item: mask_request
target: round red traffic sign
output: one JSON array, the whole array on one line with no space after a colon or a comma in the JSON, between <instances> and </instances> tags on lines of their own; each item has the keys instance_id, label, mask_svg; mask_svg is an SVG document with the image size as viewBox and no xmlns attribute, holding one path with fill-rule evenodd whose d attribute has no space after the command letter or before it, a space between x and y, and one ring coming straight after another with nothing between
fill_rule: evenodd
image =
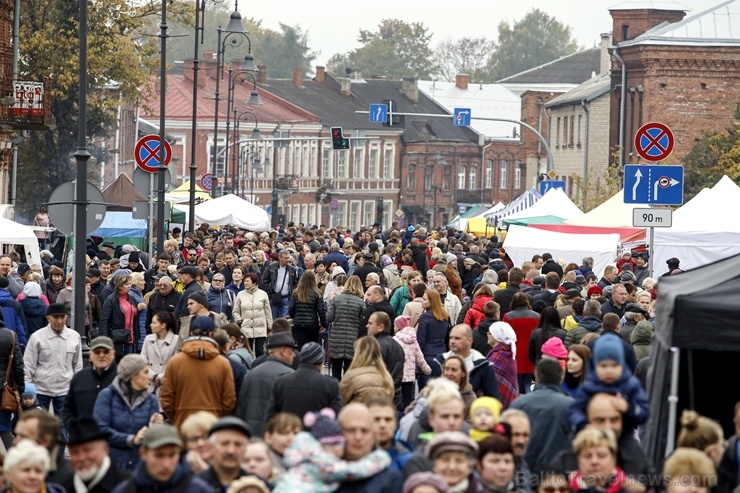
<instances>
[{"instance_id":1,"label":"round red traffic sign","mask_svg":"<svg viewBox=\"0 0 740 493\"><path fill-rule=\"evenodd\" d=\"M214 183L213 176L211 173L207 173L202 176L201 180L201 184L204 189L208 191L212 191Z\"/></svg>"},{"instance_id":2,"label":"round red traffic sign","mask_svg":"<svg viewBox=\"0 0 740 493\"><path fill-rule=\"evenodd\" d=\"M157 172L160 156L160 136L155 134L143 136L137 143L135 149L135 160L138 167L147 172L152 173ZM172 156L172 150L169 143L166 139L164 142L164 152L163 161L165 166L169 164Z\"/></svg>"},{"instance_id":3,"label":"round red traffic sign","mask_svg":"<svg viewBox=\"0 0 740 493\"><path fill-rule=\"evenodd\" d=\"M671 130L665 125L661 123L654 122L643 125L635 135L635 149L639 156L648 161L656 162L666 159L671 153L674 146L674 136Z\"/></svg>"}]
</instances>

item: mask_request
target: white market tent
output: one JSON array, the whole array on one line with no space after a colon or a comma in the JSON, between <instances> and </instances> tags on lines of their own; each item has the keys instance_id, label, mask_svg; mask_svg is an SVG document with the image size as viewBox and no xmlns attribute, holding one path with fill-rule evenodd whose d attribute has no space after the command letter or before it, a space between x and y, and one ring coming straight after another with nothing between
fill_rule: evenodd
<instances>
[{"instance_id":1,"label":"white market tent","mask_svg":"<svg viewBox=\"0 0 740 493\"><path fill-rule=\"evenodd\" d=\"M535 203L529 207L504 217L504 221L511 219L532 218L547 216L555 216L564 219L575 219L583 216L584 214L571 200L563 190L559 188L551 188Z\"/></svg>"},{"instance_id":2,"label":"white market tent","mask_svg":"<svg viewBox=\"0 0 740 493\"><path fill-rule=\"evenodd\" d=\"M577 234L563 233L515 225L511 225L508 230L503 245L505 250L515 265L521 265L525 261L531 260L534 255L540 255L544 252L550 252L554 259L563 259L567 262L580 263L585 256L590 256L594 258L594 272L602 272L606 266L614 263L620 238L617 233L605 234Z\"/></svg>"},{"instance_id":3,"label":"white market tent","mask_svg":"<svg viewBox=\"0 0 740 493\"><path fill-rule=\"evenodd\" d=\"M606 201L581 217L564 221L569 225L622 228L633 228L633 210L636 208L649 208L652 206L645 204L624 204L623 189L616 193L616 194Z\"/></svg>"},{"instance_id":4,"label":"white market tent","mask_svg":"<svg viewBox=\"0 0 740 493\"><path fill-rule=\"evenodd\" d=\"M667 271L666 260L675 256L681 261L680 268L686 270L702 266L740 253L740 223L731 217L740 201L740 189L726 174L714 187L702 191L673 214L672 228L655 228L652 264L655 270L654 276L659 276Z\"/></svg>"},{"instance_id":5,"label":"white market tent","mask_svg":"<svg viewBox=\"0 0 740 493\"><path fill-rule=\"evenodd\" d=\"M494 212L486 211L484 214L488 224L497 226L501 225L502 219L518 212L532 206L534 204L542 197L537 190L533 188L519 196L503 209Z\"/></svg>"},{"instance_id":6,"label":"white market tent","mask_svg":"<svg viewBox=\"0 0 740 493\"><path fill-rule=\"evenodd\" d=\"M195 220L200 223L205 222L211 225L234 225L252 231L265 231L270 229L271 223L270 218L266 211L233 194L228 194L212 200L204 202L195 206Z\"/></svg>"},{"instance_id":7,"label":"white market tent","mask_svg":"<svg viewBox=\"0 0 740 493\"><path fill-rule=\"evenodd\" d=\"M27 255L27 263L41 265L40 253L38 244L38 240L33 229L29 226L23 225L12 220L0 217L0 231L2 231L2 235L0 235L0 248L9 245L22 245Z\"/></svg>"},{"instance_id":8,"label":"white market tent","mask_svg":"<svg viewBox=\"0 0 740 493\"><path fill-rule=\"evenodd\" d=\"M502 210L506 208L506 205L501 202L499 202L493 206L489 209L478 215L474 216L475 217L486 217Z\"/></svg>"}]
</instances>

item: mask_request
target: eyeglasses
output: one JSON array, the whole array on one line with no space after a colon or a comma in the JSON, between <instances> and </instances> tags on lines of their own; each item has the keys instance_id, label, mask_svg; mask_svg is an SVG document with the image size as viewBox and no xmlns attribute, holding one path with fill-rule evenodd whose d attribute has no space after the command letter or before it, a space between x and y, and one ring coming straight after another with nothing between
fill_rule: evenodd
<instances>
[{"instance_id":1,"label":"eyeglasses","mask_svg":"<svg viewBox=\"0 0 740 493\"><path fill-rule=\"evenodd\" d=\"M214 279L211 281L216 282L225 282L225 279Z\"/></svg>"},{"instance_id":2,"label":"eyeglasses","mask_svg":"<svg viewBox=\"0 0 740 493\"><path fill-rule=\"evenodd\" d=\"M200 441L204 441L208 440L208 439L207 435L195 435L186 438L186 442L192 444L194 444Z\"/></svg>"},{"instance_id":3,"label":"eyeglasses","mask_svg":"<svg viewBox=\"0 0 740 493\"><path fill-rule=\"evenodd\" d=\"M110 353L110 350L105 348L99 348L94 350L93 349L93 354L98 355L102 355L100 354L107 355Z\"/></svg>"}]
</instances>

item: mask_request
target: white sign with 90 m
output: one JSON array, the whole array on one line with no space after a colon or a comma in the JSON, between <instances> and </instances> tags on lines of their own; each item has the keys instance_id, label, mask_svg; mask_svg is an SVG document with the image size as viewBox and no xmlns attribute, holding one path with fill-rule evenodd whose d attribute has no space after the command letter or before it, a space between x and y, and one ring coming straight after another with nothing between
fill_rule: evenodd
<instances>
[{"instance_id":1,"label":"white sign with 90 m","mask_svg":"<svg viewBox=\"0 0 740 493\"><path fill-rule=\"evenodd\" d=\"M633 227L671 227L672 223L672 210L668 208L635 208L633 211Z\"/></svg>"}]
</instances>

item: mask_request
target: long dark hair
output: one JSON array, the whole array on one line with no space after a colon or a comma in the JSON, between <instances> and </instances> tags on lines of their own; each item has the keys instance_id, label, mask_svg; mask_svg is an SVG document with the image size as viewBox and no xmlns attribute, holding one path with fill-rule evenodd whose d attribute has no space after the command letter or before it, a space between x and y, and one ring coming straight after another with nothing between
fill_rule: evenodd
<instances>
[{"instance_id":1,"label":"long dark hair","mask_svg":"<svg viewBox=\"0 0 740 493\"><path fill-rule=\"evenodd\" d=\"M167 328L168 331L173 332L177 331L176 319L173 312L171 312L164 310L162 310L155 313L154 316L156 316L160 323L164 324Z\"/></svg>"},{"instance_id":2,"label":"long dark hair","mask_svg":"<svg viewBox=\"0 0 740 493\"><path fill-rule=\"evenodd\" d=\"M542 310L539 321L538 326L541 330L541 335L540 339L542 345L550 338L549 328L556 328L560 327L560 319L558 310L551 306L547 306Z\"/></svg>"}]
</instances>

